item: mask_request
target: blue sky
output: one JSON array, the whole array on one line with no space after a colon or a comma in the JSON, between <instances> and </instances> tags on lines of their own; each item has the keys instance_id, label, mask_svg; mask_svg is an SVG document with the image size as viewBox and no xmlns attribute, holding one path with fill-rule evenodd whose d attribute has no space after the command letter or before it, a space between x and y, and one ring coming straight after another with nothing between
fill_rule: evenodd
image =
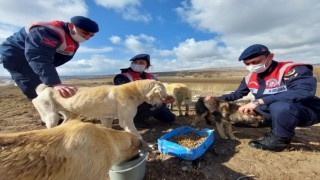
<instances>
[{"instance_id":1,"label":"blue sky","mask_svg":"<svg viewBox=\"0 0 320 180\"><path fill-rule=\"evenodd\" d=\"M11 0L0 0L0 42L24 26L32 22L43 20L59 20L68 21L72 16L79 15L86 16L94 20L99 24L100 32L89 41L82 44L73 60L58 68L59 75L102 75L118 73L120 68L127 68L130 64L129 59L139 53L147 53L151 55L151 65L150 72L175 71L193 69L228 67L239 67L244 65L236 60L244 48L252 44L259 43L267 45L275 55L275 60L281 61L288 60L313 64L320 62L320 12L320 1L316 0L237 0L217 0L213 1L203 0L76 0L35 0L31 1ZM0 64L0 76L10 75Z\"/></svg>"}]
</instances>

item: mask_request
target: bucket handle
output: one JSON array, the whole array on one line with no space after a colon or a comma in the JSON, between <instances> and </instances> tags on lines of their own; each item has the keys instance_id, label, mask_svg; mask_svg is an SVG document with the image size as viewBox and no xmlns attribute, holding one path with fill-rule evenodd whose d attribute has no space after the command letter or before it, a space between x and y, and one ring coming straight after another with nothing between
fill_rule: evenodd
<instances>
[{"instance_id":1,"label":"bucket handle","mask_svg":"<svg viewBox=\"0 0 320 180\"><path fill-rule=\"evenodd\" d=\"M118 172L119 173L129 171L135 168L145 161L147 159L143 159L143 160L134 166L124 170L117 170L119 171L110 169L111 172Z\"/></svg>"}]
</instances>

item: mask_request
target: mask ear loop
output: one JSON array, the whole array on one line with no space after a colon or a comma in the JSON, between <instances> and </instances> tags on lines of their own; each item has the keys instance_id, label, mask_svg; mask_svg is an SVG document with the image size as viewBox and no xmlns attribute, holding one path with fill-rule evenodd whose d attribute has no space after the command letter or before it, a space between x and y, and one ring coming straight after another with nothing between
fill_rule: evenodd
<instances>
[{"instance_id":1,"label":"mask ear loop","mask_svg":"<svg viewBox=\"0 0 320 180\"><path fill-rule=\"evenodd\" d=\"M75 29L75 25L71 23L69 25L68 23L68 28L70 32L71 35L75 35L76 33L74 29Z\"/></svg>"},{"instance_id":2,"label":"mask ear loop","mask_svg":"<svg viewBox=\"0 0 320 180\"><path fill-rule=\"evenodd\" d=\"M266 66L270 53L271 52L267 52L265 55L266 59L264 65Z\"/></svg>"},{"instance_id":3,"label":"mask ear loop","mask_svg":"<svg viewBox=\"0 0 320 180\"><path fill-rule=\"evenodd\" d=\"M267 66L268 60L268 58L270 54L269 53L266 57L265 63L264 64L264 68L268 68L270 64Z\"/></svg>"}]
</instances>

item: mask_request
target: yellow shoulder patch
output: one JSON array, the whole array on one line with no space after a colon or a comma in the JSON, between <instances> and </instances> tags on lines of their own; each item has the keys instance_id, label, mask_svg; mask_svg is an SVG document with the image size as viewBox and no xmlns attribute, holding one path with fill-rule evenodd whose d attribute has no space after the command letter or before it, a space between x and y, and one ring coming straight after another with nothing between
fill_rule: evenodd
<instances>
[{"instance_id":1,"label":"yellow shoulder patch","mask_svg":"<svg viewBox=\"0 0 320 180\"><path fill-rule=\"evenodd\" d=\"M289 70L285 75L285 77L291 76L295 74L296 71L293 67L291 70L290 68L290 72Z\"/></svg>"},{"instance_id":2,"label":"yellow shoulder patch","mask_svg":"<svg viewBox=\"0 0 320 180\"><path fill-rule=\"evenodd\" d=\"M296 72L296 71L294 68L292 69L285 74L284 76L284 80L290 80L298 76L298 72Z\"/></svg>"}]
</instances>

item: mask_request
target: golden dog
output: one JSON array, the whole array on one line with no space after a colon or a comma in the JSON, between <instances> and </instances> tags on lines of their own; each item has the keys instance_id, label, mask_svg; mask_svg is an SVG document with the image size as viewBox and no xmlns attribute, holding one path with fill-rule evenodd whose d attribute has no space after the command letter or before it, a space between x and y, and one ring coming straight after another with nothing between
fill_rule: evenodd
<instances>
[{"instance_id":1,"label":"golden dog","mask_svg":"<svg viewBox=\"0 0 320 180\"><path fill-rule=\"evenodd\" d=\"M32 102L39 113L42 119L46 124L47 128L49 128L57 126L59 119L59 114L64 115L64 123L72 117L79 115L84 115L82 116L100 118L101 122L104 127L112 127L112 121L118 117L120 126L126 130L137 134L142 138L138 132L134 124L133 119L136 114L138 106L144 102L146 102L155 106L161 106L163 102L167 97L167 93L162 83L154 80L140 80L116 86L114 85L106 85L94 87L80 88L75 95L69 98L64 98L60 96L58 92L54 91L51 87L41 84L36 89L38 97L32 100Z\"/></svg>"},{"instance_id":2,"label":"golden dog","mask_svg":"<svg viewBox=\"0 0 320 180\"><path fill-rule=\"evenodd\" d=\"M0 134L0 175L2 180L24 179L25 180L62 179L72 179L83 180L88 179L101 180L107 178L109 170L112 165L120 163L133 157L137 154L141 145L141 141L138 136L129 132L113 130L113 129L102 127L89 123L84 123L79 120L74 120L52 129L37 130L25 132L6 134Z\"/></svg>"},{"instance_id":3,"label":"golden dog","mask_svg":"<svg viewBox=\"0 0 320 180\"><path fill-rule=\"evenodd\" d=\"M173 83L167 84L169 83L164 83L164 85L168 94L169 95L174 97L175 98L175 102L173 103L172 101L170 109L173 110L173 104L176 104L179 112L179 116L182 116L183 114L181 109L181 105L183 101L185 104L185 116L188 116L189 114L189 107L192 106L192 102L191 100L192 96L191 95L191 91L188 87L187 85L180 83Z\"/></svg>"},{"instance_id":4,"label":"golden dog","mask_svg":"<svg viewBox=\"0 0 320 180\"><path fill-rule=\"evenodd\" d=\"M258 124L264 120L263 116L259 115L254 115L242 114L238 112L240 105L232 102L223 101L221 98L215 97L207 101L204 101L204 97L200 97L195 105L195 109L196 115L194 120L191 125L195 127L197 123L203 119L206 119L207 124L211 124L214 120L216 122L216 126L219 133L220 137L225 139L227 138L226 134L232 139L237 139L237 137L233 134L232 129L232 124L244 124L254 126L258 126ZM224 125L226 129L226 133L225 134Z\"/></svg>"}]
</instances>

